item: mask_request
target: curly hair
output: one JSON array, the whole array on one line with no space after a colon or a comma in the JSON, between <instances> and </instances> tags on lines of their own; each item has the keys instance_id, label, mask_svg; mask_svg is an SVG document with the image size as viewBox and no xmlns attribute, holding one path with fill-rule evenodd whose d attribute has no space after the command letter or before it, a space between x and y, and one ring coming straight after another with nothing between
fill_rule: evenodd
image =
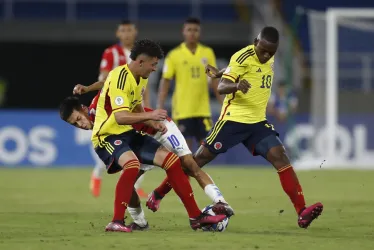
<instances>
[{"instance_id":1,"label":"curly hair","mask_svg":"<svg viewBox=\"0 0 374 250\"><path fill-rule=\"evenodd\" d=\"M162 49L159 44L151 40L147 39L142 39L144 40L140 40L136 41L131 51L130 57L132 60L136 60L136 59L139 55L144 54L150 57L156 57L160 59L164 57L164 53Z\"/></svg>"}]
</instances>

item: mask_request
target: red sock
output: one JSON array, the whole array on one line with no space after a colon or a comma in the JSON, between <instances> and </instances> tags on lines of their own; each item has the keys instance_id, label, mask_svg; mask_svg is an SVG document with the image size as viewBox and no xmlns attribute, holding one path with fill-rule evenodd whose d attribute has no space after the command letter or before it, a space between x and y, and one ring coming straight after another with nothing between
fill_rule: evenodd
<instances>
[{"instance_id":1,"label":"red sock","mask_svg":"<svg viewBox=\"0 0 374 250\"><path fill-rule=\"evenodd\" d=\"M176 193L182 201L187 211L190 218L195 218L199 216L201 212L196 203L192 189L187 177L183 171L181 167L181 163L177 155L173 154L174 153L169 153L165 159L162 165L163 169L166 171L169 181L169 182Z\"/></svg>"},{"instance_id":2,"label":"red sock","mask_svg":"<svg viewBox=\"0 0 374 250\"><path fill-rule=\"evenodd\" d=\"M112 221L123 221L124 219L125 212L127 208L131 198L134 186L138 173L140 166L139 160L129 160L123 167L124 170L119 179L116 186L114 206L114 213Z\"/></svg>"},{"instance_id":3,"label":"red sock","mask_svg":"<svg viewBox=\"0 0 374 250\"><path fill-rule=\"evenodd\" d=\"M167 176L160 185L160 186L155 189L155 192L161 197L163 197L171 191L172 187L170 183L169 184L169 180Z\"/></svg>"},{"instance_id":4,"label":"red sock","mask_svg":"<svg viewBox=\"0 0 374 250\"><path fill-rule=\"evenodd\" d=\"M283 189L289 197L293 204L298 215L305 207L305 202L303 192L295 172L294 171L292 165L288 165L278 170L278 172L281 184L283 188Z\"/></svg>"}]
</instances>

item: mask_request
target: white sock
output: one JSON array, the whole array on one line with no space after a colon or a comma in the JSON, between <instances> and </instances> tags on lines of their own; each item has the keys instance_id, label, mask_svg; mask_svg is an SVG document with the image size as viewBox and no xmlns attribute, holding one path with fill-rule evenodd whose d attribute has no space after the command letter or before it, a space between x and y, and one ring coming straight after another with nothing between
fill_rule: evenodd
<instances>
[{"instance_id":1,"label":"white sock","mask_svg":"<svg viewBox=\"0 0 374 250\"><path fill-rule=\"evenodd\" d=\"M147 221L144 214L144 211L143 211L141 206L140 206L136 208L128 207L127 209L131 216L134 222L140 226L143 227L147 225Z\"/></svg>"},{"instance_id":2,"label":"white sock","mask_svg":"<svg viewBox=\"0 0 374 250\"><path fill-rule=\"evenodd\" d=\"M100 162L97 162L92 173L95 178L97 178L101 179L103 171L107 168L106 167L102 162L98 163Z\"/></svg>"},{"instance_id":3,"label":"white sock","mask_svg":"<svg viewBox=\"0 0 374 250\"><path fill-rule=\"evenodd\" d=\"M207 184L209 185L205 186L204 190L206 194L213 202L213 203L217 203L221 201L221 202L226 203L227 203L224 198L218 187L214 184Z\"/></svg>"},{"instance_id":4,"label":"white sock","mask_svg":"<svg viewBox=\"0 0 374 250\"><path fill-rule=\"evenodd\" d=\"M136 189L139 189L144 179L144 174L140 176L134 185L135 190Z\"/></svg>"}]
</instances>

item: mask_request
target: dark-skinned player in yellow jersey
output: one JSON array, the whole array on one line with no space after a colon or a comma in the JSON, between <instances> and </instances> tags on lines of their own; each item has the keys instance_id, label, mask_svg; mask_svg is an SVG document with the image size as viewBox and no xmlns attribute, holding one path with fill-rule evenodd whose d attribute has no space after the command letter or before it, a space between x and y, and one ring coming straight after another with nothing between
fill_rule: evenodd
<instances>
[{"instance_id":1,"label":"dark-skinned player in yellow jersey","mask_svg":"<svg viewBox=\"0 0 374 250\"><path fill-rule=\"evenodd\" d=\"M279 44L279 33L275 27L264 27L253 43L232 55L228 68L218 71L215 67L208 65L206 69L208 75L212 77L221 78L218 87L218 93L226 95L219 119L209 133L207 137L193 157L201 168L214 159L217 155L225 152L237 144L241 143L254 155L260 155L273 165L277 171L284 191L289 197L298 215L298 226L305 229L322 213L323 205L319 202L306 208L303 192L283 145L272 125L266 119L266 108L270 96L274 72L273 67L275 54Z\"/></svg>"}]
</instances>

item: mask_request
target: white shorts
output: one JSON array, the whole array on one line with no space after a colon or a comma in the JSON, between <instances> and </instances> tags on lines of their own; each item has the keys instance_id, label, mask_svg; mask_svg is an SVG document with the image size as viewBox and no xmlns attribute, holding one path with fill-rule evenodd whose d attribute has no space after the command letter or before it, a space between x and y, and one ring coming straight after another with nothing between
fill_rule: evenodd
<instances>
[{"instance_id":1,"label":"white shorts","mask_svg":"<svg viewBox=\"0 0 374 250\"><path fill-rule=\"evenodd\" d=\"M189 148L185 139L181 132L177 126L173 121L169 121L165 120L163 122L167 128L168 130L165 134L161 134L161 132L158 132L152 137L156 140L170 151L174 153L179 157L181 157L192 153Z\"/></svg>"}]
</instances>

